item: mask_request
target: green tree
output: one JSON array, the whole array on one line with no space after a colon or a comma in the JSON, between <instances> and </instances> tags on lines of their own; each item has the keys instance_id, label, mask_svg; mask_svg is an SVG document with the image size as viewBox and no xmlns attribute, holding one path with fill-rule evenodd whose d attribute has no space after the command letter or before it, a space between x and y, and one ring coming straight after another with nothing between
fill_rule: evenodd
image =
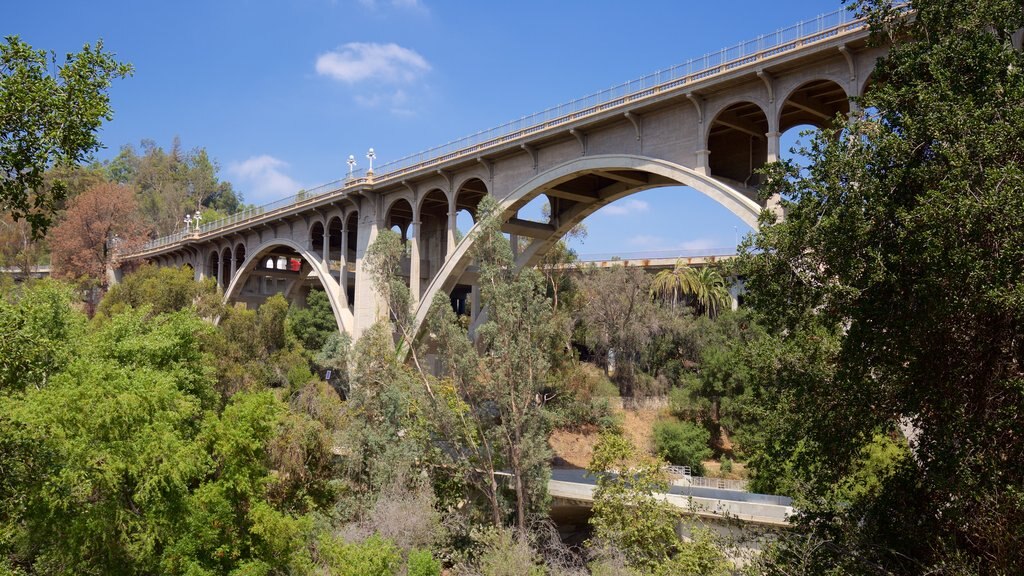
<instances>
[{"instance_id":1,"label":"green tree","mask_svg":"<svg viewBox=\"0 0 1024 576\"><path fill-rule=\"evenodd\" d=\"M659 453L662 453L669 462L676 465L689 466L695 475L701 475L705 473L703 460L711 457L712 453L709 447L709 433L705 428L690 422L682 422L671 420L660 420L654 424L653 431L655 446Z\"/></svg>"},{"instance_id":2,"label":"green tree","mask_svg":"<svg viewBox=\"0 0 1024 576\"><path fill-rule=\"evenodd\" d=\"M655 494L668 492L668 480L658 460L640 456L630 441L621 435L604 433L595 447L593 458L587 470L596 478L591 521L595 533L591 545L597 548L606 547L618 548L624 553L630 566L643 571L652 571L669 559L678 545L675 529L675 513L667 503L657 498Z\"/></svg>"},{"instance_id":3,"label":"green tree","mask_svg":"<svg viewBox=\"0 0 1024 576\"><path fill-rule=\"evenodd\" d=\"M170 149L166 151L151 140L141 141L142 155L131 145L123 146L118 156L104 165L107 176L114 182L133 186L136 190L137 202L147 222L161 234L167 234L181 228L184 215L200 211L204 222L208 223L239 210L242 206L242 196L234 190L229 182L218 180L219 164L211 159L205 149L200 147L187 151L183 150L179 139L175 136Z\"/></svg>"},{"instance_id":4,"label":"green tree","mask_svg":"<svg viewBox=\"0 0 1024 576\"><path fill-rule=\"evenodd\" d=\"M289 330L308 352L317 352L322 349L331 335L338 332L338 328L330 302L326 293L322 290L311 290L307 295L304 308L292 305L288 313L287 321Z\"/></svg>"},{"instance_id":5,"label":"green tree","mask_svg":"<svg viewBox=\"0 0 1024 576\"><path fill-rule=\"evenodd\" d=\"M112 316L129 307L136 308L147 307L151 316L192 308L202 317L212 318L218 316L221 311L220 300L215 280L210 279L200 282L195 281L192 269L187 267L177 268L155 266L146 264L133 272L124 276L121 282L112 286L101 301L97 309L99 315Z\"/></svg>"},{"instance_id":6,"label":"green tree","mask_svg":"<svg viewBox=\"0 0 1024 576\"><path fill-rule=\"evenodd\" d=\"M698 313L713 317L729 307L731 299L723 277L719 271L708 265L698 268L692 268L678 259L673 269L659 271L652 280L650 291L652 295L670 301L673 308L681 301L693 306Z\"/></svg>"},{"instance_id":7,"label":"green tree","mask_svg":"<svg viewBox=\"0 0 1024 576\"><path fill-rule=\"evenodd\" d=\"M67 55L65 61L57 66L55 54L33 48L15 36L8 36L0 46L0 174L0 211L9 212L16 220L27 218L36 237L44 234L58 205L67 195L67 183L59 177L46 184L44 174L52 167L79 164L100 148L97 132L103 121L113 118L107 92L113 80L132 74L132 66L117 62L111 53L104 52L102 40L94 46L85 45L81 52Z\"/></svg>"},{"instance_id":8,"label":"green tree","mask_svg":"<svg viewBox=\"0 0 1024 576\"><path fill-rule=\"evenodd\" d=\"M1024 402L1024 266L1024 151L1019 144L1024 128L1024 57L1013 39L1024 23L1019 2L915 0L913 18L902 17L885 1L866 0L857 4L870 17L876 41L893 41L888 55L876 68L873 87L859 103L862 114L851 122L843 118L811 142L802 171L793 162L770 167L766 192L780 192L787 217L782 223L766 217L746 256L749 300L773 334L758 379L769 407L784 415L773 426L782 440L765 459L792 463L810 497L796 537L785 540L779 573L798 562L809 572L910 574L928 572L1004 574L1024 572L1024 441L1020 407ZM826 495L858 466L864 449L880 434L887 436L902 427L911 429L911 450L881 479L881 488L830 502Z\"/></svg>"}]
</instances>

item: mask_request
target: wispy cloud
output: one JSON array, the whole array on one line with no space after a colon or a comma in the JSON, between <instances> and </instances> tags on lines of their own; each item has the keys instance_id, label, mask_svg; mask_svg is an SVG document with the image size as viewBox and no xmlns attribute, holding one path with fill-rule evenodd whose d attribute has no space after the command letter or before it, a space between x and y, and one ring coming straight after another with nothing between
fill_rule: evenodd
<instances>
[{"instance_id":1,"label":"wispy cloud","mask_svg":"<svg viewBox=\"0 0 1024 576\"><path fill-rule=\"evenodd\" d=\"M411 84L431 70L431 66L426 59L416 52L393 43L382 44L374 43L348 43L333 51L322 54L316 60L316 73L347 83L351 85L364 82L375 82L385 84Z\"/></svg>"},{"instance_id":2,"label":"wispy cloud","mask_svg":"<svg viewBox=\"0 0 1024 576\"><path fill-rule=\"evenodd\" d=\"M282 171L289 166L286 162L268 155L252 156L241 162L230 163L227 168L228 173L239 182L247 202L261 204L289 195L297 193L302 186Z\"/></svg>"},{"instance_id":3,"label":"wispy cloud","mask_svg":"<svg viewBox=\"0 0 1024 576\"><path fill-rule=\"evenodd\" d=\"M421 81L433 68L425 58L413 50L391 43L386 44L368 43L348 43L334 51L321 54L316 61L316 72L320 75L342 82L353 90L352 97L356 104L365 108L386 108L394 115L407 116L416 114L410 102L414 101L409 92L419 93L427 88Z\"/></svg>"},{"instance_id":4,"label":"wispy cloud","mask_svg":"<svg viewBox=\"0 0 1024 576\"><path fill-rule=\"evenodd\" d=\"M634 199L627 199L618 201L602 208L599 213L615 216L622 216L645 212L649 209L648 203L642 200Z\"/></svg>"}]
</instances>

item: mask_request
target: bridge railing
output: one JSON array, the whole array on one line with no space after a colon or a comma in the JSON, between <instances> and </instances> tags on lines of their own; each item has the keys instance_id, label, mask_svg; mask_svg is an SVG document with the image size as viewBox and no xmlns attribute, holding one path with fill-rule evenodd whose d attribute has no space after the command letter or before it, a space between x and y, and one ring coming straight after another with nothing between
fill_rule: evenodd
<instances>
[{"instance_id":1,"label":"bridge railing","mask_svg":"<svg viewBox=\"0 0 1024 576\"><path fill-rule=\"evenodd\" d=\"M719 258L728 259L736 256L736 246L731 247L679 250L658 250L627 252L589 253L576 254L577 261L581 263L610 261L615 260L640 260L663 259L680 259L684 260L692 258Z\"/></svg>"},{"instance_id":2,"label":"bridge railing","mask_svg":"<svg viewBox=\"0 0 1024 576\"><path fill-rule=\"evenodd\" d=\"M838 35L861 26L862 22L849 10L843 8L796 24L644 76L542 111L380 165L375 175L375 180L393 179L461 157L477 155L488 149L624 105L660 94L694 82ZM228 217L200 225L199 234L205 233L284 209L289 209L328 194L371 182L370 176L361 169L353 172L350 177L313 188L262 206L247 209ZM181 240L172 235L156 239L146 244L142 252Z\"/></svg>"}]
</instances>

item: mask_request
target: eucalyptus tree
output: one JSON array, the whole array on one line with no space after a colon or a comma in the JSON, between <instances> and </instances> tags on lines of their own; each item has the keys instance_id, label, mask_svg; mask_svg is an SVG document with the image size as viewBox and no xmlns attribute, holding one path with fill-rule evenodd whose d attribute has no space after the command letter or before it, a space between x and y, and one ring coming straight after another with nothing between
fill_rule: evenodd
<instances>
[{"instance_id":1,"label":"eucalyptus tree","mask_svg":"<svg viewBox=\"0 0 1024 576\"><path fill-rule=\"evenodd\" d=\"M780 193L787 214L783 223L766 214L745 255L748 300L770 332L754 375L774 420L763 463L776 462L795 475L808 494L796 538L786 539L773 568L785 573L797 564L815 573L1024 573L1024 417L1024 163L1024 62L1018 32L1024 25L1020 1L914 0L912 16L884 0L864 0L856 4L870 19L874 41L892 44L887 56L877 64L870 91L857 104L858 118L837 118L834 129L815 138L803 152L807 166L787 162L769 167L765 193ZM840 502L828 496L852 473L877 435L895 435L900 428L911 430L911 450L898 458L870 493Z\"/></svg>"}]
</instances>

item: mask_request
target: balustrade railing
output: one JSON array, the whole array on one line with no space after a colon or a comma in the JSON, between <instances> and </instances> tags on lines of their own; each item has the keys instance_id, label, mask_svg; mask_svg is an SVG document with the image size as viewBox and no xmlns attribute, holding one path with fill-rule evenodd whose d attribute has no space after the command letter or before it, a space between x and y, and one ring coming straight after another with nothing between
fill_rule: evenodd
<instances>
[{"instance_id":1,"label":"balustrade railing","mask_svg":"<svg viewBox=\"0 0 1024 576\"><path fill-rule=\"evenodd\" d=\"M862 26L851 11L843 8L759 37L644 76L589 95L423 151L380 165L372 176L361 169L353 172L351 176L260 206L246 209L227 217L201 225L190 233L177 233L152 240L143 246L142 253L187 238L192 238L248 220L295 208L330 193L339 192L367 183L400 178L410 173L435 166L460 157L477 155L489 149L628 104L655 96L698 81L839 35Z\"/></svg>"}]
</instances>

